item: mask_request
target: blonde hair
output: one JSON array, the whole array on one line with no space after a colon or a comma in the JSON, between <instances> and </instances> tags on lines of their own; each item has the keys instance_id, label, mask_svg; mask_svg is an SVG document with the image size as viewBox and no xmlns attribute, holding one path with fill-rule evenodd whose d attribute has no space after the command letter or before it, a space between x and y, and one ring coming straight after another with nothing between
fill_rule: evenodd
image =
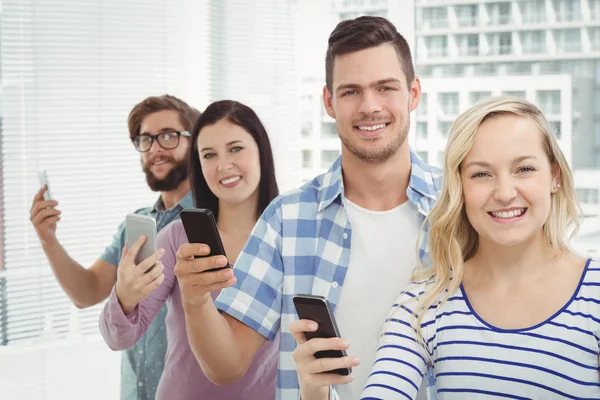
<instances>
[{"instance_id":1,"label":"blonde hair","mask_svg":"<svg viewBox=\"0 0 600 400\"><path fill-rule=\"evenodd\" d=\"M429 224L429 258L426 265L421 265L413 274L412 281L428 281L425 292L418 296L413 316L412 326L417 332L418 341L426 350L422 330L422 320L429 307L441 300L440 306L460 287L465 262L474 256L478 248L478 234L470 224L465 211L460 172L460 165L471 148L480 125L486 120L509 114L531 119L539 126L542 136L544 150L553 168L558 167L560 174L558 191L552 196L550 213L543 229L545 242L557 254L569 250L568 241L578 230L580 210L575 192L572 174L568 164L554 136L554 130L542 113L536 106L523 99L504 96L490 98L475 105L460 115L453 124L446 147L443 169L443 182L439 200L426 219L425 224Z\"/></svg>"}]
</instances>

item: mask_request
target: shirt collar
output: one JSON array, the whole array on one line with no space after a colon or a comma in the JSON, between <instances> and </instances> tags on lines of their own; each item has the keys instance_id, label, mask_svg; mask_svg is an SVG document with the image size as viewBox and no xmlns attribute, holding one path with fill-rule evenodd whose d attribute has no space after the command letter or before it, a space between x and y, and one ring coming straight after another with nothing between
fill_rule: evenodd
<instances>
[{"instance_id":1,"label":"shirt collar","mask_svg":"<svg viewBox=\"0 0 600 400\"><path fill-rule=\"evenodd\" d=\"M410 151L411 165L411 172L407 194L410 201L421 210L428 212L431 208L431 201L436 201L439 196L441 171L440 170L425 163L411 147ZM344 191L342 173L342 157L340 155L327 172L323 175L322 188L322 195L318 205L318 212L321 212L339 198L343 200Z\"/></svg>"},{"instance_id":2,"label":"shirt collar","mask_svg":"<svg viewBox=\"0 0 600 400\"><path fill-rule=\"evenodd\" d=\"M172 209L179 207L180 209L193 208L194 204L193 203L193 199L191 191L190 191L179 201L177 205L175 205ZM163 198L159 196L153 207L154 212L158 212L165 211L164 205L162 199Z\"/></svg>"}]
</instances>

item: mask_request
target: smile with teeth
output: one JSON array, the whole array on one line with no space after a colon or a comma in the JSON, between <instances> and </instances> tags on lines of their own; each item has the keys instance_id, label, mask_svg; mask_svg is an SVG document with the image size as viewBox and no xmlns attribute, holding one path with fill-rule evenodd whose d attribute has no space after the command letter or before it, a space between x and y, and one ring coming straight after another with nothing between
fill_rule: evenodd
<instances>
[{"instance_id":1,"label":"smile with teeth","mask_svg":"<svg viewBox=\"0 0 600 400\"><path fill-rule=\"evenodd\" d=\"M358 129L366 131L373 131L385 128L388 124L386 123L382 123L382 124L371 126L357 126Z\"/></svg>"},{"instance_id":2,"label":"smile with teeth","mask_svg":"<svg viewBox=\"0 0 600 400\"><path fill-rule=\"evenodd\" d=\"M167 163L168 161L164 159L160 159L158 160L154 160L156 161L152 162L152 165L161 165Z\"/></svg>"},{"instance_id":3,"label":"smile with teeth","mask_svg":"<svg viewBox=\"0 0 600 400\"><path fill-rule=\"evenodd\" d=\"M221 180L220 182L225 185L226 185L239 181L241 178L241 176L236 176L234 177L233 177Z\"/></svg>"},{"instance_id":4,"label":"smile with teeth","mask_svg":"<svg viewBox=\"0 0 600 400\"><path fill-rule=\"evenodd\" d=\"M493 212L489 212L489 214L496 218L505 219L514 218L522 216L527 210L527 208L518 208L520 209L516 209L508 211Z\"/></svg>"}]
</instances>

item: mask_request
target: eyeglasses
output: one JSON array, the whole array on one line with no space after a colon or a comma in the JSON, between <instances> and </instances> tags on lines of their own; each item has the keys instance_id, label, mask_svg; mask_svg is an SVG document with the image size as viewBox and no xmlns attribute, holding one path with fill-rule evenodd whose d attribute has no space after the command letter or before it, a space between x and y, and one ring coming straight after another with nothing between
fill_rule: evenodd
<instances>
[{"instance_id":1,"label":"eyeglasses","mask_svg":"<svg viewBox=\"0 0 600 400\"><path fill-rule=\"evenodd\" d=\"M192 135L187 131L182 131L178 132L174 131L169 131L167 132L163 132L157 135L142 134L134 137L132 141L137 151L141 152L145 152L149 151L153 144L154 140L156 140L159 146L167 150L175 149L178 145L180 136L184 136L189 137Z\"/></svg>"}]
</instances>

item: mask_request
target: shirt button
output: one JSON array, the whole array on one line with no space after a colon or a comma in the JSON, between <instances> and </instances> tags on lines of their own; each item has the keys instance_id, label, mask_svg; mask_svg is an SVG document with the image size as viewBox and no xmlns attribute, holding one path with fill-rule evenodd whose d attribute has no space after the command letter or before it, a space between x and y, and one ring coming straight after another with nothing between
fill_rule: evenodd
<instances>
[{"instance_id":1,"label":"shirt button","mask_svg":"<svg viewBox=\"0 0 600 400\"><path fill-rule=\"evenodd\" d=\"M345 241L348 237L348 235L345 231L343 234L343 238Z\"/></svg>"},{"instance_id":2,"label":"shirt button","mask_svg":"<svg viewBox=\"0 0 600 400\"><path fill-rule=\"evenodd\" d=\"M334 281L331 285L333 287L331 288L336 288L338 287L338 283Z\"/></svg>"},{"instance_id":3,"label":"shirt button","mask_svg":"<svg viewBox=\"0 0 600 400\"><path fill-rule=\"evenodd\" d=\"M139 388L143 387L143 384L140 380L140 382L138 382L138 387L141 387Z\"/></svg>"}]
</instances>

